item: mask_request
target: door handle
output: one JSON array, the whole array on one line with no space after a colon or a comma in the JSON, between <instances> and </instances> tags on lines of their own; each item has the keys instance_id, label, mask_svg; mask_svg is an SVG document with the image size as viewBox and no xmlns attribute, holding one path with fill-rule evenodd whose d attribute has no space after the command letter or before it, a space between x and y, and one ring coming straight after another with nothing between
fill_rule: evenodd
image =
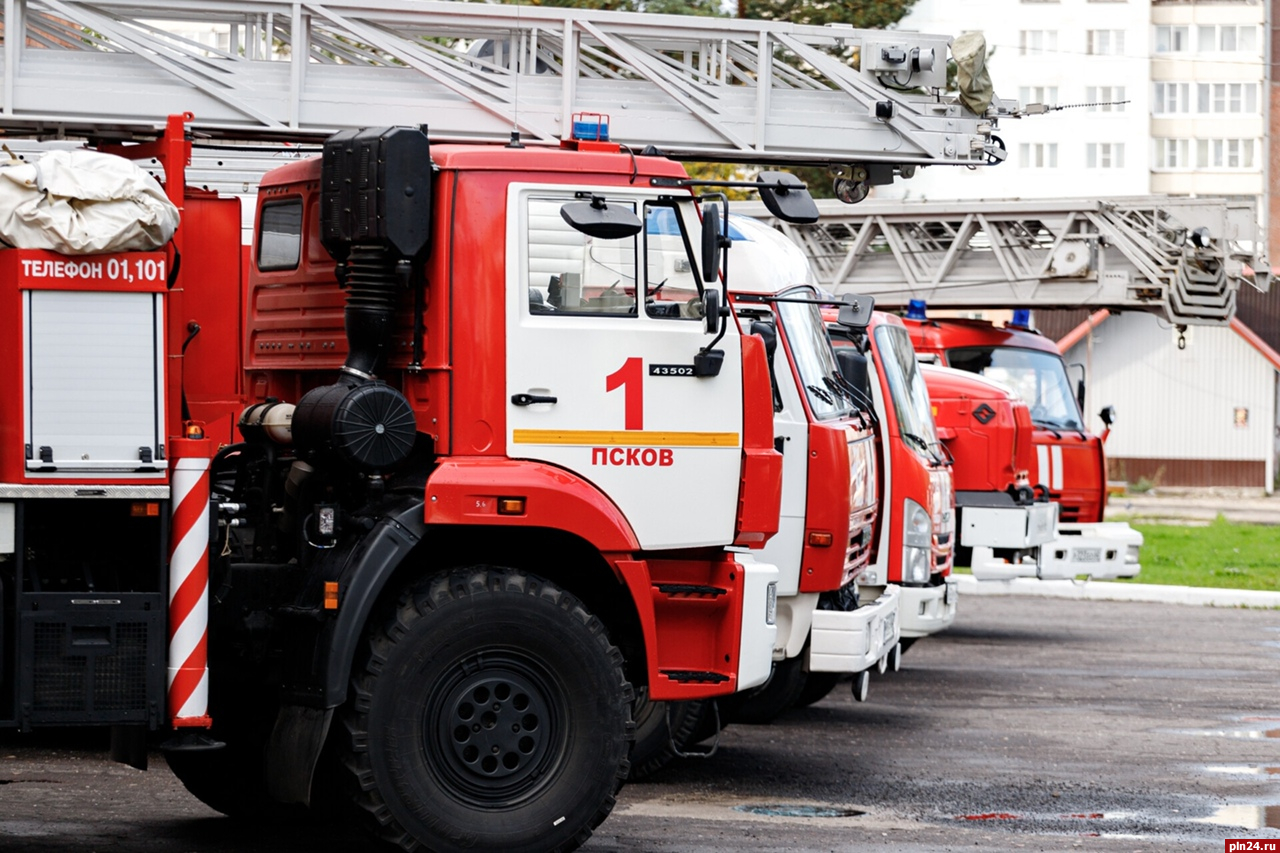
<instances>
[{"instance_id":1,"label":"door handle","mask_svg":"<svg viewBox=\"0 0 1280 853\"><path fill-rule=\"evenodd\" d=\"M554 404L558 401L557 397L553 396L533 395L525 393L512 395L511 401L514 405L521 406L527 406L541 403L550 404Z\"/></svg>"}]
</instances>

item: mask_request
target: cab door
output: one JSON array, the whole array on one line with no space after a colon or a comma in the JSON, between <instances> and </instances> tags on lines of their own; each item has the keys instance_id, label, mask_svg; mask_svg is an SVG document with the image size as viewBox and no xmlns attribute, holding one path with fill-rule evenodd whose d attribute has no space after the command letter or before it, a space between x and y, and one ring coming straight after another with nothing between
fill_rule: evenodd
<instances>
[{"instance_id":1,"label":"cab door","mask_svg":"<svg viewBox=\"0 0 1280 853\"><path fill-rule=\"evenodd\" d=\"M711 341L700 318L674 294L697 295L683 241L669 234L670 217L648 215L643 194L624 188L595 188L593 193L651 223L637 236L613 240L594 239L573 229L560 215L561 205L576 201L573 188L517 185L510 188L507 243L508 271L507 328L507 448L510 457L544 461L592 483L625 514L644 550L728 544L733 541L742 463L742 386L740 340L733 328L715 345L726 353L718 376L693 376L694 355Z\"/></svg>"}]
</instances>

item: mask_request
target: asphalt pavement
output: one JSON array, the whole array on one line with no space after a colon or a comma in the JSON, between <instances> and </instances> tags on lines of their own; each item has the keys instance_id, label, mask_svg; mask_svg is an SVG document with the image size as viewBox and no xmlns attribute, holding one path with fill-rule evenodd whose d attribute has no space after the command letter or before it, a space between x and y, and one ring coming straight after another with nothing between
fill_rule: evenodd
<instances>
[{"instance_id":1,"label":"asphalt pavement","mask_svg":"<svg viewBox=\"0 0 1280 853\"><path fill-rule=\"evenodd\" d=\"M869 702L855 702L846 686L765 726L730 725L711 759L679 761L651 779L622 788L613 815L599 827L584 853L755 853L881 850L914 853L953 851L1222 851L1227 838L1280 839L1280 611L1131 602L964 596L953 628L917 643L903 658L902 671L873 676ZM8 853L345 853L378 849L356 834L323 824L275 821L246 826L220 817L185 793L158 755L148 773L109 763L101 745L0 732L0 849Z\"/></svg>"}]
</instances>

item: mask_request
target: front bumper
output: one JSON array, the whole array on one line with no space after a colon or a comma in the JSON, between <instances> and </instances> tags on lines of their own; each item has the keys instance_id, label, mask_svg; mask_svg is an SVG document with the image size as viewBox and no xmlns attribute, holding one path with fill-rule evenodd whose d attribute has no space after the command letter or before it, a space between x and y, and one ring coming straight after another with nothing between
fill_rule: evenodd
<instances>
[{"instance_id":1,"label":"front bumper","mask_svg":"<svg viewBox=\"0 0 1280 853\"><path fill-rule=\"evenodd\" d=\"M1059 525L1059 538L1041 547L1037 576L1042 579L1057 579L1072 578L1083 575L1095 579L1107 579L1135 577L1140 573L1140 552L1144 536L1124 522L1102 522L1063 524Z\"/></svg>"},{"instance_id":2,"label":"front bumper","mask_svg":"<svg viewBox=\"0 0 1280 853\"><path fill-rule=\"evenodd\" d=\"M736 553L735 560L740 565L743 578L743 595L737 679L737 689L741 691L766 683L772 671L774 646L777 640L776 607L776 588L781 573L775 565L755 561L750 554Z\"/></svg>"},{"instance_id":3,"label":"front bumper","mask_svg":"<svg viewBox=\"0 0 1280 853\"><path fill-rule=\"evenodd\" d=\"M954 577L948 577L941 586L902 587L900 610L901 634L902 638L918 638L928 636L943 630L954 622L958 595L958 583Z\"/></svg>"},{"instance_id":4,"label":"front bumper","mask_svg":"<svg viewBox=\"0 0 1280 853\"><path fill-rule=\"evenodd\" d=\"M901 624L899 612L902 588L889 584L874 601L863 604L853 611L817 610L813 611L808 657L809 672L858 673L870 668L892 651L899 641Z\"/></svg>"}]
</instances>

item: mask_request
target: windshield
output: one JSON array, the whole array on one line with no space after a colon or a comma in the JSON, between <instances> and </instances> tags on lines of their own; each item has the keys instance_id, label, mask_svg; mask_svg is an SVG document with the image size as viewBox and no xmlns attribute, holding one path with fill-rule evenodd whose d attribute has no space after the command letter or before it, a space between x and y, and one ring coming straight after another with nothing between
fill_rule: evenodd
<instances>
[{"instance_id":1,"label":"windshield","mask_svg":"<svg viewBox=\"0 0 1280 853\"><path fill-rule=\"evenodd\" d=\"M974 347L947 350L947 358L951 367L980 374L987 378L1005 385L1027 403L1035 425L1055 428L1083 430L1083 423L1061 358L1053 354L1036 350L1006 347Z\"/></svg>"},{"instance_id":2,"label":"windshield","mask_svg":"<svg viewBox=\"0 0 1280 853\"><path fill-rule=\"evenodd\" d=\"M873 330L878 355L877 366L885 375L901 435L921 455L937 457L933 449L938 443L930 403L924 381L917 367L915 351L906 330L900 326L882 325Z\"/></svg>"},{"instance_id":3,"label":"windshield","mask_svg":"<svg viewBox=\"0 0 1280 853\"><path fill-rule=\"evenodd\" d=\"M778 301L775 305L786 340L814 419L820 421L851 415L855 407L850 393L840 378L831 343L827 335L819 307L815 304ZM817 294L807 287L786 292L785 296L813 299Z\"/></svg>"}]
</instances>

